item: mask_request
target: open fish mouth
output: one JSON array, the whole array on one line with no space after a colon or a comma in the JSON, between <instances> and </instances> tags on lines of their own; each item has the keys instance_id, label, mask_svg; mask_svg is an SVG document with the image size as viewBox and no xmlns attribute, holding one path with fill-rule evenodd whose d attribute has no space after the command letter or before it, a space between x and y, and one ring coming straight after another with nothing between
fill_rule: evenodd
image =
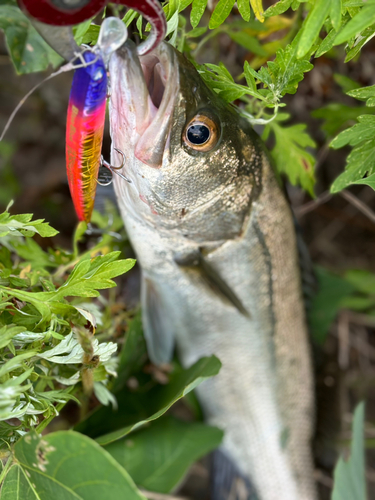
<instances>
[{"instance_id":1,"label":"open fish mouth","mask_svg":"<svg viewBox=\"0 0 375 500\"><path fill-rule=\"evenodd\" d=\"M124 152L128 158L134 157L150 167L158 168L162 166L164 155L168 147L172 116L178 93L179 83L178 66L175 53L172 47L165 43L160 44L153 52L144 56L137 56L136 47L131 41L127 41L112 57L110 63L111 95L111 126L114 145Z\"/></svg>"}]
</instances>

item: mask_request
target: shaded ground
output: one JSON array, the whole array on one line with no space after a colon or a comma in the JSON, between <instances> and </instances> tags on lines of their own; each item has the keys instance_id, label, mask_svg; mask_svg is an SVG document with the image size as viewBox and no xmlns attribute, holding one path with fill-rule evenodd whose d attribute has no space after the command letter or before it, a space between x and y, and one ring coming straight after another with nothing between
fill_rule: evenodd
<instances>
[{"instance_id":1,"label":"shaded ground","mask_svg":"<svg viewBox=\"0 0 375 500\"><path fill-rule=\"evenodd\" d=\"M333 78L334 73L344 74L365 85L375 84L375 45L370 43L366 47L360 61L346 64L327 58L320 58L312 72L307 75L296 96L289 96L287 100L293 123L307 123L311 133L318 145L317 188L318 201L313 202L299 190L289 186L288 192L314 263L336 271L359 268L375 271L375 215L375 193L368 187L351 188L352 195L324 196L333 180L344 169L346 150L333 151L328 149L319 121L311 117L310 112L334 100L355 105L355 101L344 96ZM58 245L69 247L72 233L76 220L67 185L64 161L65 116L72 74L64 74L43 85L27 102L20 111L0 147L0 203L4 208L11 198L15 199L14 212L33 212L36 217L46 218L61 233L55 240ZM328 498L332 483L331 474L336 455L338 439L343 443L348 439L353 409L358 401L365 399L367 403L366 418L366 438L375 438L375 320L368 316L344 310L339 315L319 356L317 367L317 437L315 445L317 464L316 477L321 489L322 499ZM41 79L41 74L17 77L6 55L4 44L0 42L0 130L18 102L33 85ZM203 499L207 496L208 473L208 460L194 466L180 494L190 499ZM224 38L217 46L222 49L224 63L228 61L235 73L239 73L242 55ZM136 271L127 277L128 285L124 285L123 297L134 304L139 282ZM375 495L375 454L369 451L367 474L371 495ZM215 50L211 48L207 53L206 61L215 62ZM105 134L104 155L109 153L109 137ZM367 207L371 213L363 213Z\"/></svg>"}]
</instances>

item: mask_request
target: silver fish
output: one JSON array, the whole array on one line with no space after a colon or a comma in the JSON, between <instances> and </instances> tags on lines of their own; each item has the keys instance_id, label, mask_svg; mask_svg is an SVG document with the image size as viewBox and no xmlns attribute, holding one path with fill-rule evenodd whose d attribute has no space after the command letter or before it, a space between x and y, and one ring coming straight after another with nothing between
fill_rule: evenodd
<instances>
[{"instance_id":1,"label":"silver fish","mask_svg":"<svg viewBox=\"0 0 375 500\"><path fill-rule=\"evenodd\" d=\"M142 300L145 334L151 360L157 364L169 361L176 343L181 362L187 367L203 356L216 354L223 364L220 374L199 386L197 392L208 422L226 430L222 451L254 486L258 500L316 500L310 442L313 429L313 381L294 226L289 206L277 182L262 143L249 124L238 112L207 87L191 63L166 42L150 54L139 58L131 42L127 42L112 58L110 65L111 85L110 121L113 146L126 154L126 174L132 184L115 179L115 190L125 225L142 269ZM112 162L117 163L117 153L112 149ZM249 498L238 493L233 498Z\"/></svg>"}]
</instances>

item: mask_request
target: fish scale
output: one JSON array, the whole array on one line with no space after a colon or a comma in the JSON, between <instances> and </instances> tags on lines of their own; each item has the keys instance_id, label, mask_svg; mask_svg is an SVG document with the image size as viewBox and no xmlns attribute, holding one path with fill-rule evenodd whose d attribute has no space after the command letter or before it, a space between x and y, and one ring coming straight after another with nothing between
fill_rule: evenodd
<instances>
[{"instance_id":1,"label":"fish scale","mask_svg":"<svg viewBox=\"0 0 375 500\"><path fill-rule=\"evenodd\" d=\"M310 442L313 430L313 381L294 226L290 208L276 180L263 146L247 121L206 86L190 63L166 43L153 52L154 59L167 63L164 95L158 111L167 104L162 101L167 94L173 114L158 113L145 123L130 113L135 101L143 105L142 112L147 117L147 89L141 68L130 43L111 60L112 95L110 112L113 146L123 149L128 159L126 170L133 182L130 187L116 179L115 188L124 223L142 269L142 302L145 334L150 357L156 364L169 361L175 343L183 366L189 366L202 356L216 354L223 364L219 375L202 383L196 390L207 421L224 429L225 435L221 450L235 465L236 469L255 486L258 500L316 500ZM217 121L221 132L212 150L203 153L184 144L184 128L194 116L205 111ZM153 127L165 131L164 151L159 164L149 163ZM152 71L152 60L141 59L146 71ZM147 154L143 155L139 146L146 138Z\"/></svg>"}]
</instances>

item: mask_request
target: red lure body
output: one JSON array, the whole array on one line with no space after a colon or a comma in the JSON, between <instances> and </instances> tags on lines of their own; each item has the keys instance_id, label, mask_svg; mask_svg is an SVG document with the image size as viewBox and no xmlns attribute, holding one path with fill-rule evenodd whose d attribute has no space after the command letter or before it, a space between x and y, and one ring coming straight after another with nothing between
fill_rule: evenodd
<instances>
[{"instance_id":1,"label":"red lure body","mask_svg":"<svg viewBox=\"0 0 375 500\"><path fill-rule=\"evenodd\" d=\"M66 156L67 172L70 191L79 220L89 222L94 205L101 154L106 107L107 89L107 78L105 65L100 55L88 51L83 53L84 60L90 65L76 69L74 74L68 108L66 134Z\"/></svg>"}]
</instances>

